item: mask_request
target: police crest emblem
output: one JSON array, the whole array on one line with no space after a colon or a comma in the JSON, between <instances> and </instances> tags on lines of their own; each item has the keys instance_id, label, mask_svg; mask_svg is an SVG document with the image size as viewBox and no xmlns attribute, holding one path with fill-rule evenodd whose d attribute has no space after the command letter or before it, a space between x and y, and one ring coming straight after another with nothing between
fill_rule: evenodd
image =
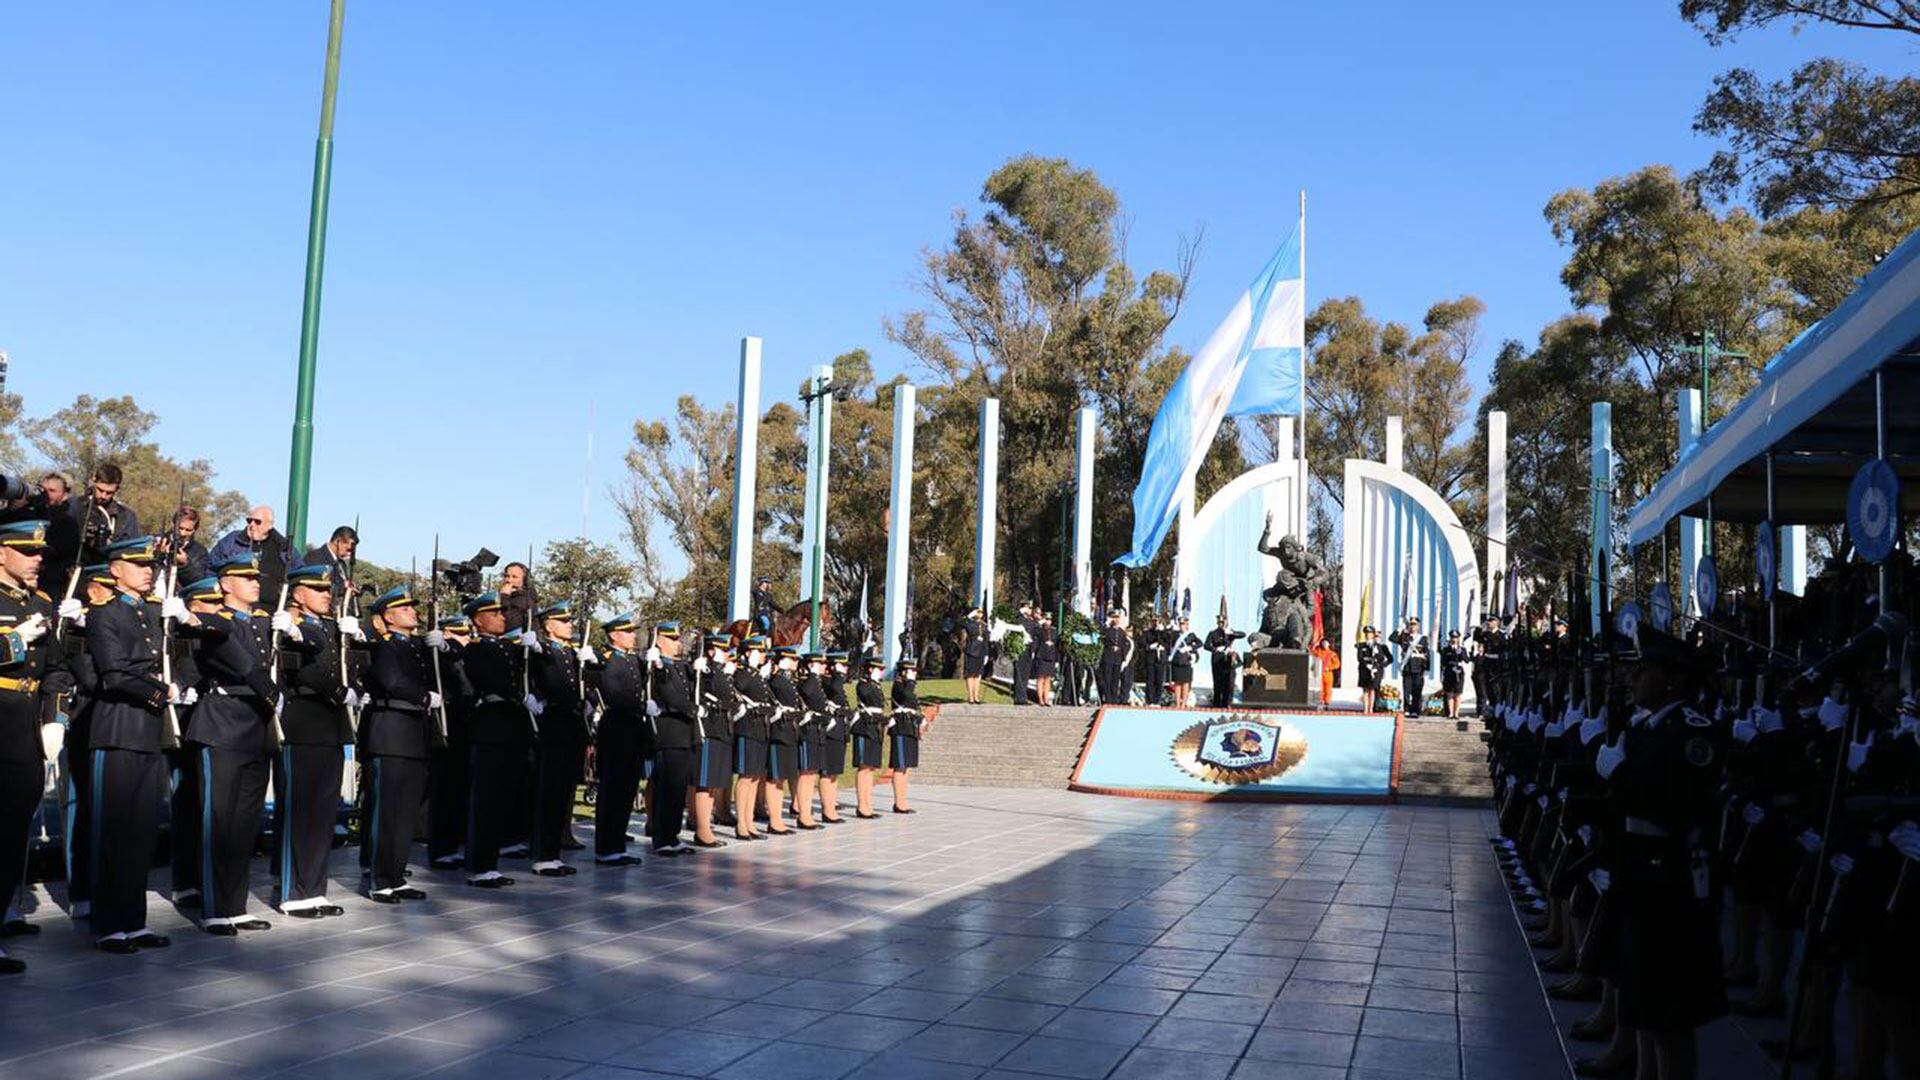
<instances>
[{"instance_id":1,"label":"police crest emblem","mask_svg":"<svg viewBox=\"0 0 1920 1080\"><path fill-rule=\"evenodd\" d=\"M1308 742L1302 733L1283 722L1261 719L1247 713L1228 713L1190 726L1175 736L1169 754L1180 769L1205 781L1227 785L1254 783L1281 775L1305 758Z\"/></svg>"}]
</instances>

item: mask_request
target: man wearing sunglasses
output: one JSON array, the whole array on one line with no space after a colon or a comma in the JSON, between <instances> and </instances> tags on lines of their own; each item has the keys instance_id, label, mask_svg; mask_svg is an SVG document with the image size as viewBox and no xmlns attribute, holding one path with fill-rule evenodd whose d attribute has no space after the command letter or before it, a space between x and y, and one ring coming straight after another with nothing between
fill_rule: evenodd
<instances>
[{"instance_id":1,"label":"man wearing sunglasses","mask_svg":"<svg viewBox=\"0 0 1920 1080\"><path fill-rule=\"evenodd\" d=\"M262 596L269 605L276 603L289 568L290 547L287 538L274 527L275 521L273 509L267 506L255 506L248 510L244 526L223 536L208 555L209 564L216 565L243 557L250 552L256 556Z\"/></svg>"}]
</instances>

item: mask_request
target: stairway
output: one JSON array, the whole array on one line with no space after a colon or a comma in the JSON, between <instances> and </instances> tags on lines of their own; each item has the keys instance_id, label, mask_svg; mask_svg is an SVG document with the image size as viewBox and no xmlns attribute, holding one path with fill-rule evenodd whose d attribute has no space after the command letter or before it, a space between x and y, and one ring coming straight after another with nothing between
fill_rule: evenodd
<instances>
[{"instance_id":1,"label":"stairway","mask_svg":"<svg viewBox=\"0 0 1920 1080\"><path fill-rule=\"evenodd\" d=\"M1456 721L1436 718L1406 719L1401 725L1398 801L1446 801L1483 800L1491 798L1492 788L1485 761L1486 748L1481 736L1481 722L1476 718L1466 718L1467 731L1457 731Z\"/></svg>"},{"instance_id":2,"label":"stairway","mask_svg":"<svg viewBox=\"0 0 1920 1080\"><path fill-rule=\"evenodd\" d=\"M921 742L921 767L914 772L915 779L938 784L1002 787L1065 788L1083 746L1094 712L1089 708L1056 706L1045 709L1031 706L940 704L931 728Z\"/></svg>"}]
</instances>

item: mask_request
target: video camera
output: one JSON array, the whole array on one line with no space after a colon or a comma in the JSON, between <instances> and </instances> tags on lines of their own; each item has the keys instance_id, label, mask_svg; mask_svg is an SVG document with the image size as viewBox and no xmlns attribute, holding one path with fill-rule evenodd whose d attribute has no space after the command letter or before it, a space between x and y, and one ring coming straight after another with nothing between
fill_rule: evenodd
<instances>
[{"instance_id":1,"label":"video camera","mask_svg":"<svg viewBox=\"0 0 1920 1080\"><path fill-rule=\"evenodd\" d=\"M45 511L48 506L48 500L45 492L36 484L32 484L17 475L0 475L0 503L8 504L24 500L25 508L36 511Z\"/></svg>"},{"instance_id":2,"label":"video camera","mask_svg":"<svg viewBox=\"0 0 1920 1080\"><path fill-rule=\"evenodd\" d=\"M443 558L435 560L432 571L444 579L458 596L471 597L483 591L483 571L497 564L500 557L483 546L476 554L467 560L455 562Z\"/></svg>"}]
</instances>

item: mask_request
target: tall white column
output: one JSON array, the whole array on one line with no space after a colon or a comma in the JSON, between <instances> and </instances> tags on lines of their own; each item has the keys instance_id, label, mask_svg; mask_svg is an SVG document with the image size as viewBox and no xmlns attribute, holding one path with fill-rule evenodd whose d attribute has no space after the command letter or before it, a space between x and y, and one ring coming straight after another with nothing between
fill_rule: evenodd
<instances>
[{"instance_id":1,"label":"tall white column","mask_svg":"<svg viewBox=\"0 0 1920 1080\"><path fill-rule=\"evenodd\" d=\"M817 578L814 560L828 502L828 476L827 459L830 455L832 397L830 393L816 395L808 406L808 451L803 510L803 528L798 597L808 599L814 595L816 580L824 580L824 567ZM831 381L833 369L829 364L814 368L810 382L815 390Z\"/></svg>"},{"instance_id":2,"label":"tall white column","mask_svg":"<svg viewBox=\"0 0 1920 1080\"><path fill-rule=\"evenodd\" d=\"M1497 611L1499 601L1496 590L1506 574L1508 560L1507 485L1507 414L1503 411L1491 411L1488 415L1487 509L1486 582L1479 607L1482 612Z\"/></svg>"},{"instance_id":3,"label":"tall white column","mask_svg":"<svg viewBox=\"0 0 1920 1080\"><path fill-rule=\"evenodd\" d=\"M1804 596L1807 578L1808 562L1806 535L1806 525L1788 525L1777 528L1777 546L1776 559L1778 587L1781 591L1796 596Z\"/></svg>"},{"instance_id":4,"label":"tall white column","mask_svg":"<svg viewBox=\"0 0 1920 1080\"><path fill-rule=\"evenodd\" d=\"M888 514L887 551L882 646L884 660L890 668L901 658L900 635L906 625L908 610L910 516L912 496L916 388L903 382L894 388L894 425L892 445L892 473Z\"/></svg>"},{"instance_id":5,"label":"tall white column","mask_svg":"<svg viewBox=\"0 0 1920 1080\"><path fill-rule=\"evenodd\" d=\"M1095 447L1095 414L1092 408L1084 407L1078 411L1076 430L1076 494L1073 543L1075 574L1074 607L1085 615L1092 612L1092 583L1091 544Z\"/></svg>"},{"instance_id":6,"label":"tall white column","mask_svg":"<svg viewBox=\"0 0 1920 1080\"><path fill-rule=\"evenodd\" d=\"M1388 416L1386 424L1384 463L1390 468L1396 470L1403 470L1403 427L1402 418L1398 416Z\"/></svg>"},{"instance_id":7,"label":"tall white column","mask_svg":"<svg viewBox=\"0 0 1920 1080\"><path fill-rule=\"evenodd\" d=\"M1606 402L1591 403L1590 484L1591 488L1590 555L1590 631L1594 640L1602 640L1602 615L1606 605L1606 589L1612 567L1612 520L1613 456L1611 406Z\"/></svg>"},{"instance_id":8,"label":"tall white column","mask_svg":"<svg viewBox=\"0 0 1920 1080\"><path fill-rule=\"evenodd\" d=\"M1679 579L1672 589L1676 616L1690 616L1700 611L1694 592L1698 567L1703 555L1704 523L1701 519L1681 516L1678 525L1680 548ZM1683 389L1677 395L1678 429L1678 446L1683 457L1700 438L1702 414L1700 392L1696 389Z\"/></svg>"},{"instance_id":9,"label":"tall white column","mask_svg":"<svg viewBox=\"0 0 1920 1080\"><path fill-rule=\"evenodd\" d=\"M992 612L997 522L997 492L998 452L1000 439L999 402L993 398L984 398L981 403L979 413L979 439L977 476L978 508L975 575L972 601L983 605L989 618Z\"/></svg>"},{"instance_id":10,"label":"tall white column","mask_svg":"<svg viewBox=\"0 0 1920 1080\"><path fill-rule=\"evenodd\" d=\"M745 337L741 340L739 379L737 398L734 482L728 611L730 621L751 617L751 587L753 552L756 533L757 434L760 412L761 364L762 340L756 337Z\"/></svg>"}]
</instances>

